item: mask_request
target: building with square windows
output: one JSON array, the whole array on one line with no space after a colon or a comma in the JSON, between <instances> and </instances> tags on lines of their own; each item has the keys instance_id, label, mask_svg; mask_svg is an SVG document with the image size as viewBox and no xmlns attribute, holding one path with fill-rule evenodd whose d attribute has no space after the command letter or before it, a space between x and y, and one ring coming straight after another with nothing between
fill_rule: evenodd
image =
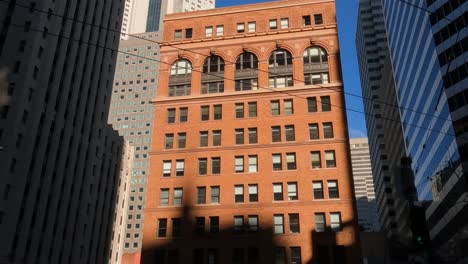
<instances>
[{"instance_id":1,"label":"building with square windows","mask_svg":"<svg viewBox=\"0 0 468 264\"><path fill-rule=\"evenodd\" d=\"M310 261L322 261L340 263L360 263L359 243L344 102L334 1L291 0L166 15L160 54L159 86L154 101L154 127L149 155L151 169L148 180L143 232L142 263L281 263L306 263Z\"/></svg>"}]
</instances>

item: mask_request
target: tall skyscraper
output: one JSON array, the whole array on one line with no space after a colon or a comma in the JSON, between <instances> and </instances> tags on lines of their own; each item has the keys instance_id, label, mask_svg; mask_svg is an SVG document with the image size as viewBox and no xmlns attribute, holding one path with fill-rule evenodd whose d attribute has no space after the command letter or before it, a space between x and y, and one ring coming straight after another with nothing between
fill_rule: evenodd
<instances>
[{"instance_id":1,"label":"tall skyscraper","mask_svg":"<svg viewBox=\"0 0 468 264\"><path fill-rule=\"evenodd\" d=\"M353 173L354 185L357 206L358 220L361 228L368 232L376 231L380 230L377 213L377 209L375 197L375 193L370 156L368 140L367 138L355 138L350 139L351 159Z\"/></svg>"},{"instance_id":2,"label":"tall skyscraper","mask_svg":"<svg viewBox=\"0 0 468 264\"><path fill-rule=\"evenodd\" d=\"M150 157L151 167L146 199L142 259L142 263L277 263L306 263L312 261L360 263L354 197L341 75L334 1L290 0L168 15L165 19L158 92L154 102L155 112Z\"/></svg>"},{"instance_id":3,"label":"tall skyscraper","mask_svg":"<svg viewBox=\"0 0 468 264\"><path fill-rule=\"evenodd\" d=\"M1 107L0 119L0 170L0 190L2 197L0 201L0 263L105 263L109 258L117 192L119 182L123 140L106 122L112 86L117 47L119 42L119 34L104 28L120 29L122 16L123 2L115 0L108 1L88 0L49 1L40 0L26 3L17 1L0 2L0 68L8 84L6 104ZM93 26L79 21L85 21Z\"/></svg>"}]
</instances>

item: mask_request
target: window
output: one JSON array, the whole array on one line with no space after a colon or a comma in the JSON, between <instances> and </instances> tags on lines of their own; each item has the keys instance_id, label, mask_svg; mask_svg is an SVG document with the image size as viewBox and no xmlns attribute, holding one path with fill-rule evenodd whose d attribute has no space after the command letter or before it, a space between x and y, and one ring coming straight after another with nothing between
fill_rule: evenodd
<instances>
[{"instance_id":1,"label":"window","mask_svg":"<svg viewBox=\"0 0 468 264\"><path fill-rule=\"evenodd\" d=\"M213 34L213 27L211 26L206 26L205 29L205 36L207 37L211 37Z\"/></svg>"},{"instance_id":2,"label":"window","mask_svg":"<svg viewBox=\"0 0 468 264\"><path fill-rule=\"evenodd\" d=\"M248 134L249 144L256 144L257 142L257 128L248 128Z\"/></svg>"},{"instance_id":3,"label":"window","mask_svg":"<svg viewBox=\"0 0 468 264\"><path fill-rule=\"evenodd\" d=\"M243 232L244 223L243 222L243 216L234 216L234 227L233 231L235 234L239 234Z\"/></svg>"},{"instance_id":4,"label":"window","mask_svg":"<svg viewBox=\"0 0 468 264\"><path fill-rule=\"evenodd\" d=\"M273 116L280 115L279 101L277 100L273 101L270 102L271 114Z\"/></svg>"},{"instance_id":5,"label":"window","mask_svg":"<svg viewBox=\"0 0 468 264\"><path fill-rule=\"evenodd\" d=\"M325 151L325 155L326 165L327 168L335 168L336 166L335 155L335 151L331 150L329 151Z\"/></svg>"},{"instance_id":6,"label":"window","mask_svg":"<svg viewBox=\"0 0 468 264\"><path fill-rule=\"evenodd\" d=\"M223 36L224 32L224 26L222 25L217 25L216 28L216 36Z\"/></svg>"},{"instance_id":7,"label":"window","mask_svg":"<svg viewBox=\"0 0 468 264\"><path fill-rule=\"evenodd\" d=\"M213 118L215 120L221 120L222 118L222 105L214 105L213 108L214 109Z\"/></svg>"},{"instance_id":8,"label":"window","mask_svg":"<svg viewBox=\"0 0 468 264\"><path fill-rule=\"evenodd\" d=\"M298 200L297 183L295 182L289 182L287 183L288 189L288 200L290 201L294 200Z\"/></svg>"},{"instance_id":9,"label":"window","mask_svg":"<svg viewBox=\"0 0 468 264\"><path fill-rule=\"evenodd\" d=\"M182 205L183 193L183 189L181 188L174 188L173 205Z\"/></svg>"},{"instance_id":10,"label":"window","mask_svg":"<svg viewBox=\"0 0 468 264\"><path fill-rule=\"evenodd\" d=\"M270 54L269 61L269 88L281 88L288 87L293 85L293 81L292 76L293 75L292 68L292 57L290 52L286 50L282 49L277 49Z\"/></svg>"},{"instance_id":11,"label":"window","mask_svg":"<svg viewBox=\"0 0 468 264\"><path fill-rule=\"evenodd\" d=\"M322 112L331 111L331 109L330 96L321 96L321 102Z\"/></svg>"},{"instance_id":12,"label":"window","mask_svg":"<svg viewBox=\"0 0 468 264\"><path fill-rule=\"evenodd\" d=\"M303 26L310 26L311 24L311 19L310 15L305 15L307 16L302 16Z\"/></svg>"},{"instance_id":13,"label":"window","mask_svg":"<svg viewBox=\"0 0 468 264\"><path fill-rule=\"evenodd\" d=\"M198 161L198 174L201 175L206 175L207 173L207 159L205 158L199 158Z\"/></svg>"},{"instance_id":14,"label":"window","mask_svg":"<svg viewBox=\"0 0 468 264\"><path fill-rule=\"evenodd\" d=\"M322 14L314 14L314 21L315 25L319 25L324 23L323 22Z\"/></svg>"},{"instance_id":15,"label":"window","mask_svg":"<svg viewBox=\"0 0 468 264\"><path fill-rule=\"evenodd\" d=\"M316 123L311 123L313 124L309 124L309 137L311 140L318 139L319 139L319 133L318 124Z\"/></svg>"},{"instance_id":16,"label":"window","mask_svg":"<svg viewBox=\"0 0 468 264\"><path fill-rule=\"evenodd\" d=\"M301 248L299 247L292 247L290 248L291 254L291 264L300 264L302 263L301 258Z\"/></svg>"},{"instance_id":17,"label":"window","mask_svg":"<svg viewBox=\"0 0 468 264\"><path fill-rule=\"evenodd\" d=\"M281 18L281 29L285 29L289 27L289 22L288 18Z\"/></svg>"},{"instance_id":18,"label":"window","mask_svg":"<svg viewBox=\"0 0 468 264\"><path fill-rule=\"evenodd\" d=\"M167 219L158 219L158 237L166 237L167 229Z\"/></svg>"},{"instance_id":19,"label":"window","mask_svg":"<svg viewBox=\"0 0 468 264\"><path fill-rule=\"evenodd\" d=\"M234 186L235 196L235 203L243 203L244 201L243 189L243 185L236 185Z\"/></svg>"},{"instance_id":20,"label":"window","mask_svg":"<svg viewBox=\"0 0 468 264\"><path fill-rule=\"evenodd\" d=\"M324 198L323 187L322 181L313 181L313 195L315 200L322 199Z\"/></svg>"},{"instance_id":21,"label":"window","mask_svg":"<svg viewBox=\"0 0 468 264\"><path fill-rule=\"evenodd\" d=\"M276 201L282 201L283 199L282 183L273 183L273 200Z\"/></svg>"},{"instance_id":22,"label":"window","mask_svg":"<svg viewBox=\"0 0 468 264\"><path fill-rule=\"evenodd\" d=\"M258 219L258 215L249 215L248 218L248 231L251 232L257 232L259 229Z\"/></svg>"},{"instance_id":23,"label":"window","mask_svg":"<svg viewBox=\"0 0 468 264\"><path fill-rule=\"evenodd\" d=\"M236 173L243 172L244 172L244 156L236 156L235 159L235 171Z\"/></svg>"},{"instance_id":24,"label":"window","mask_svg":"<svg viewBox=\"0 0 468 264\"><path fill-rule=\"evenodd\" d=\"M210 219L210 233L215 234L219 233L219 217L217 216L213 216L209 217Z\"/></svg>"},{"instance_id":25,"label":"window","mask_svg":"<svg viewBox=\"0 0 468 264\"><path fill-rule=\"evenodd\" d=\"M270 19L269 22L269 28L271 29L275 29L279 28L277 26L277 20L275 19Z\"/></svg>"},{"instance_id":26,"label":"window","mask_svg":"<svg viewBox=\"0 0 468 264\"><path fill-rule=\"evenodd\" d=\"M164 188L160 189L160 204L161 206L165 206L169 205L169 189L167 188Z\"/></svg>"},{"instance_id":27,"label":"window","mask_svg":"<svg viewBox=\"0 0 468 264\"><path fill-rule=\"evenodd\" d=\"M197 187L197 204L205 204L206 202L206 187Z\"/></svg>"},{"instance_id":28,"label":"window","mask_svg":"<svg viewBox=\"0 0 468 264\"><path fill-rule=\"evenodd\" d=\"M224 82L222 81L218 81L220 82L204 82L202 83L201 92L203 94L219 93L223 93L224 91Z\"/></svg>"},{"instance_id":29,"label":"window","mask_svg":"<svg viewBox=\"0 0 468 264\"><path fill-rule=\"evenodd\" d=\"M287 169L290 170L296 170L296 157L295 153L286 153L286 159Z\"/></svg>"},{"instance_id":30,"label":"window","mask_svg":"<svg viewBox=\"0 0 468 264\"><path fill-rule=\"evenodd\" d=\"M330 213L330 226L332 231L335 232L341 231L341 214L338 212L333 212L335 213Z\"/></svg>"},{"instance_id":31,"label":"window","mask_svg":"<svg viewBox=\"0 0 468 264\"><path fill-rule=\"evenodd\" d=\"M333 126L331 122L326 122L328 123L323 123L323 132L324 138L332 138L334 137L333 130Z\"/></svg>"},{"instance_id":32,"label":"window","mask_svg":"<svg viewBox=\"0 0 468 264\"><path fill-rule=\"evenodd\" d=\"M282 170L282 165L281 154L272 154L272 159L273 171L278 171Z\"/></svg>"},{"instance_id":33,"label":"window","mask_svg":"<svg viewBox=\"0 0 468 264\"><path fill-rule=\"evenodd\" d=\"M204 121L209 120L209 106L201 106L201 120Z\"/></svg>"},{"instance_id":34,"label":"window","mask_svg":"<svg viewBox=\"0 0 468 264\"><path fill-rule=\"evenodd\" d=\"M253 69L258 69L258 59L256 55L250 52L245 51L237 57L235 67L236 71L241 70L247 71L251 71ZM253 71L251 72L256 74L251 76L256 78L257 74L257 71ZM252 90L250 89L242 89L245 90Z\"/></svg>"},{"instance_id":35,"label":"window","mask_svg":"<svg viewBox=\"0 0 468 264\"><path fill-rule=\"evenodd\" d=\"M294 125L286 125L285 128L285 140L288 141L295 141L295 134Z\"/></svg>"},{"instance_id":36,"label":"window","mask_svg":"<svg viewBox=\"0 0 468 264\"><path fill-rule=\"evenodd\" d=\"M211 158L212 168L212 174L220 174L221 158L219 157L213 157L215 158Z\"/></svg>"},{"instance_id":37,"label":"window","mask_svg":"<svg viewBox=\"0 0 468 264\"><path fill-rule=\"evenodd\" d=\"M238 129L235 129L235 143L238 144L244 144L244 129L242 128Z\"/></svg>"},{"instance_id":38,"label":"window","mask_svg":"<svg viewBox=\"0 0 468 264\"><path fill-rule=\"evenodd\" d=\"M184 107L185 108L180 108L179 115L179 121L180 123L184 123L187 122L188 118L188 108Z\"/></svg>"},{"instance_id":39,"label":"window","mask_svg":"<svg viewBox=\"0 0 468 264\"><path fill-rule=\"evenodd\" d=\"M328 191L328 195L330 199L339 198L339 194L337 182L336 180L329 180L327 181Z\"/></svg>"},{"instance_id":40,"label":"window","mask_svg":"<svg viewBox=\"0 0 468 264\"><path fill-rule=\"evenodd\" d=\"M276 215L274 215L274 233L277 234L284 234L284 216L280 214Z\"/></svg>"},{"instance_id":41,"label":"window","mask_svg":"<svg viewBox=\"0 0 468 264\"><path fill-rule=\"evenodd\" d=\"M184 160L176 160L176 176L184 176Z\"/></svg>"},{"instance_id":42,"label":"window","mask_svg":"<svg viewBox=\"0 0 468 264\"><path fill-rule=\"evenodd\" d=\"M185 38L189 39L192 38L192 30L193 32L192 28L189 28L185 29Z\"/></svg>"},{"instance_id":43,"label":"window","mask_svg":"<svg viewBox=\"0 0 468 264\"><path fill-rule=\"evenodd\" d=\"M318 232L324 232L325 230L325 214L323 213L315 213L315 231Z\"/></svg>"},{"instance_id":44,"label":"window","mask_svg":"<svg viewBox=\"0 0 468 264\"><path fill-rule=\"evenodd\" d=\"M211 204L219 204L220 200L220 187L218 186L212 186L210 187L211 189L210 193L211 197Z\"/></svg>"},{"instance_id":45,"label":"window","mask_svg":"<svg viewBox=\"0 0 468 264\"><path fill-rule=\"evenodd\" d=\"M167 177L171 176L171 162L170 160L166 160L164 161L163 162L163 177Z\"/></svg>"},{"instance_id":46,"label":"window","mask_svg":"<svg viewBox=\"0 0 468 264\"><path fill-rule=\"evenodd\" d=\"M236 118L244 118L244 104L242 103L237 103L236 102L235 107Z\"/></svg>"},{"instance_id":47,"label":"window","mask_svg":"<svg viewBox=\"0 0 468 264\"><path fill-rule=\"evenodd\" d=\"M281 142L281 127L279 126L272 126L271 129L272 138L272 142Z\"/></svg>"},{"instance_id":48,"label":"window","mask_svg":"<svg viewBox=\"0 0 468 264\"><path fill-rule=\"evenodd\" d=\"M167 110L167 123L175 123L175 117L176 109L172 108Z\"/></svg>"},{"instance_id":49,"label":"window","mask_svg":"<svg viewBox=\"0 0 468 264\"><path fill-rule=\"evenodd\" d=\"M169 88L169 96L172 97L177 96L181 96L190 95L190 88L191 90L190 84L184 84L182 85L170 85Z\"/></svg>"},{"instance_id":50,"label":"window","mask_svg":"<svg viewBox=\"0 0 468 264\"><path fill-rule=\"evenodd\" d=\"M305 82L306 85L315 84L313 85L320 84L325 84L329 83L329 78L328 73L324 72L326 73L316 73L308 74L306 73L304 78Z\"/></svg>"},{"instance_id":51,"label":"window","mask_svg":"<svg viewBox=\"0 0 468 264\"><path fill-rule=\"evenodd\" d=\"M289 214L289 225L290 233L300 233L299 216L299 214ZM298 263L300 263L299 261Z\"/></svg>"},{"instance_id":52,"label":"window","mask_svg":"<svg viewBox=\"0 0 468 264\"><path fill-rule=\"evenodd\" d=\"M203 217L196 217L195 226L195 234L199 235L203 235L203 234L205 231L205 218Z\"/></svg>"},{"instance_id":53,"label":"window","mask_svg":"<svg viewBox=\"0 0 468 264\"><path fill-rule=\"evenodd\" d=\"M318 151L315 151L311 152L311 162L313 170L315 168L321 168L321 163L320 152Z\"/></svg>"},{"instance_id":54,"label":"window","mask_svg":"<svg viewBox=\"0 0 468 264\"><path fill-rule=\"evenodd\" d=\"M200 131L200 147L204 147L208 146L208 131Z\"/></svg>"},{"instance_id":55,"label":"window","mask_svg":"<svg viewBox=\"0 0 468 264\"><path fill-rule=\"evenodd\" d=\"M165 137L165 149L171 149L173 148L174 134L166 134Z\"/></svg>"},{"instance_id":56,"label":"window","mask_svg":"<svg viewBox=\"0 0 468 264\"><path fill-rule=\"evenodd\" d=\"M243 23L237 23L237 33L241 33L245 32L245 24Z\"/></svg>"},{"instance_id":57,"label":"window","mask_svg":"<svg viewBox=\"0 0 468 264\"><path fill-rule=\"evenodd\" d=\"M269 80L269 88L283 88L293 86L293 81L292 76L286 76L282 77L280 76L276 76L274 77L270 77Z\"/></svg>"},{"instance_id":58,"label":"window","mask_svg":"<svg viewBox=\"0 0 468 264\"><path fill-rule=\"evenodd\" d=\"M257 117L257 103L255 102L249 102L248 104L248 108L249 114L248 112L249 117Z\"/></svg>"},{"instance_id":59,"label":"window","mask_svg":"<svg viewBox=\"0 0 468 264\"><path fill-rule=\"evenodd\" d=\"M256 22L248 22L248 30L249 34L251 32L255 32L256 30Z\"/></svg>"},{"instance_id":60,"label":"window","mask_svg":"<svg viewBox=\"0 0 468 264\"><path fill-rule=\"evenodd\" d=\"M249 184L248 186L249 198L249 202L258 202L258 185L256 184Z\"/></svg>"},{"instance_id":61,"label":"window","mask_svg":"<svg viewBox=\"0 0 468 264\"><path fill-rule=\"evenodd\" d=\"M276 247L275 250L275 260L274 264L286 264L286 255L285 248L283 247Z\"/></svg>"},{"instance_id":62,"label":"window","mask_svg":"<svg viewBox=\"0 0 468 264\"><path fill-rule=\"evenodd\" d=\"M256 155L250 155L249 157L248 155L249 168L249 172L257 172L258 170L257 159L258 159Z\"/></svg>"},{"instance_id":63,"label":"window","mask_svg":"<svg viewBox=\"0 0 468 264\"><path fill-rule=\"evenodd\" d=\"M284 114L287 115L292 115L294 113L293 108L293 100L291 99L286 99L288 100L284 100Z\"/></svg>"},{"instance_id":64,"label":"window","mask_svg":"<svg viewBox=\"0 0 468 264\"><path fill-rule=\"evenodd\" d=\"M182 223L180 218L173 218L172 221L172 235L173 237L177 237L181 236L181 223Z\"/></svg>"},{"instance_id":65,"label":"window","mask_svg":"<svg viewBox=\"0 0 468 264\"><path fill-rule=\"evenodd\" d=\"M186 133L178 133L178 148L185 148L186 146Z\"/></svg>"},{"instance_id":66,"label":"window","mask_svg":"<svg viewBox=\"0 0 468 264\"><path fill-rule=\"evenodd\" d=\"M178 29L180 30L175 30L174 33L174 39L181 39L182 37L182 30Z\"/></svg>"},{"instance_id":67,"label":"window","mask_svg":"<svg viewBox=\"0 0 468 264\"><path fill-rule=\"evenodd\" d=\"M317 102L316 97L309 97L307 98L308 112L317 112Z\"/></svg>"},{"instance_id":68,"label":"window","mask_svg":"<svg viewBox=\"0 0 468 264\"><path fill-rule=\"evenodd\" d=\"M212 131L212 145L215 146L221 146L221 130L216 130Z\"/></svg>"}]
</instances>

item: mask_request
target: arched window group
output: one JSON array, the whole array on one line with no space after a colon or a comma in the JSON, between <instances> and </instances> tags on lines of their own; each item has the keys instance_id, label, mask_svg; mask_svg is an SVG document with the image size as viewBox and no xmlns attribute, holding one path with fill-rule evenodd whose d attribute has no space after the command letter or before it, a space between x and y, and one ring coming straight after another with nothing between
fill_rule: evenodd
<instances>
[{"instance_id":1,"label":"arched window group","mask_svg":"<svg viewBox=\"0 0 468 264\"><path fill-rule=\"evenodd\" d=\"M319 47L310 47L305 50L303 54L304 76L304 81L306 85L315 84L324 84L329 82L329 75L328 58L326 53L324 49Z\"/></svg>"},{"instance_id":2,"label":"arched window group","mask_svg":"<svg viewBox=\"0 0 468 264\"><path fill-rule=\"evenodd\" d=\"M191 80L192 66L189 61L184 59L180 59L173 63L171 67L170 75L169 80L169 96L183 96L190 95L191 89Z\"/></svg>"},{"instance_id":3,"label":"arched window group","mask_svg":"<svg viewBox=\"0 0 468 264\"><path fill-rule=\"evenodd\" d=\"M269 88L282 88L286 87L293 86L293 73L292 56L290 52L284 49L277 49L270 54L269 61Z\"/></svg>"},{"instance_id":4,"label":"arched window group","mask_svg":"<svg viewBox=\"0 0 468 264\"><path fill-rule=\"evenodd\" d=\"M212 55L206 59L203 65L202 81L201 92L203 94L216 93L220 93L224 92L224 60L220 56Z\"/></svg>"},{"instance_id":5,"label":"arched window group","mask_svg":"<svg viewBox=\"0 0 468 264\"><path fill-rule=\"evenodd\" d=\"M256 55L250 52L244 52L238 56L235 66L235 91L254 90L258 90L258 59Z\"/></svg>"}]
</instances>

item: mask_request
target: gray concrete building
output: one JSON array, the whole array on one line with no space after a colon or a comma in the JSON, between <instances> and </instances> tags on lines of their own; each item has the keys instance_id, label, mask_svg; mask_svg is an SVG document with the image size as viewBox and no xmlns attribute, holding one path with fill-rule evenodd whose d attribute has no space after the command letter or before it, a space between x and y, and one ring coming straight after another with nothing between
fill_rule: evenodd
<instances>
[{"instance_id":1,"label":"gray concrete building","mask_svg":"<svg viewBox=\"0 0 468 264\"><path fill-rule=\"evenodd\" d=\"M114 70L120 34L106 29L120 30L124 2L115 0L102 1L94 0L82 0L52 1L38 0L33 2L27 1L0 1L0 71L4 73L7 89L0 112L0 145L3 149L0 153L0 263L105 263L109 259L117 193L119 182L123 139L106 123L111 96Z\"/></svg>"}]
</instances>

